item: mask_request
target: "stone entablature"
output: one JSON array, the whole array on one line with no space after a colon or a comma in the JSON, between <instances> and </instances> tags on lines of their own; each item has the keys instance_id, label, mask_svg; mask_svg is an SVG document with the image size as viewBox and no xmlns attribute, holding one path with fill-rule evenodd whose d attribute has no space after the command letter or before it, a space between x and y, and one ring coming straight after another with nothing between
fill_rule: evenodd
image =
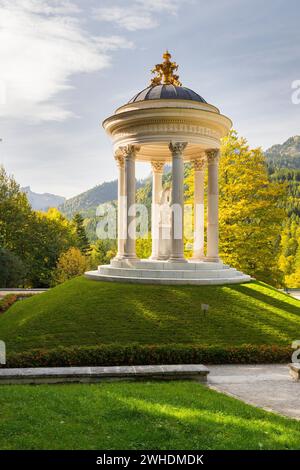
<instances>
[{"instance_id":1,"label":"stone entablature","mask_svg":"<svg viewBox=\"0 0 300 470\"><path fill-rule=\"evenodd\" d=\"M140 150L136 158L141 161L147 161L159 158L169 162L171 158L168 149L169 142L174 140L189 142L183 158L187 161L196 158L200 151L209 148L220 148L220 139L226 135L231 126L231 121L226 117L220 114L217 108L207 105L203 110L203 102L197 106L189 107L186 100L177 100L176 107L170 105L162 107L160 102L158 107L155 99L151 107L146 108L140 105L144 102L125 106L125 111L120 108L117 113L104 121L103 126L112 139L115 151L120 147L130 144L140 144Z\"/></svg>"}]
</instances>

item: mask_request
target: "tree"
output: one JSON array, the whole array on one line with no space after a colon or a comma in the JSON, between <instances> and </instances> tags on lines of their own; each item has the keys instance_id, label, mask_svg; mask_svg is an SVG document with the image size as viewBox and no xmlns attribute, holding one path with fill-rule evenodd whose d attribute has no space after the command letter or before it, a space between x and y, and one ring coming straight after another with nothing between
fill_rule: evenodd
<instances>
[{"instance_id":1,"label":"tree","mask_svg":"<svg viewBox=\"0 0 300 470\"><path fill-rule=\"evenodd\" d=\"M282 276L278 267L279 246L282 221L285 217L285 210L279 207L284 197L285 191L285 183L269 180L265 158L261 149L250 149L246 139L238 137L237 132L233 131L222 141L219 175L219 218L220 240L220 255L223 261L244 272L264 281L276 285L280 283ZM192 201L194 187L192 170L186 180L188 188L187 193L188 202Z\"/></svg>"},{"instance_id":2,"label":"tree","mask_svg":"<svg viewBox=\"0 0 300 470\"><path fill-rule=\"evenodd\" d=\"M77 245L77 237L72 223L65 218L57 209L49 209L48 212L37 212L33 211L31 217L28 229L28 237L31 249L26 258L28 269L28 279L32 286L39 287L49 286L52 281L53 271L56 267L58 259L62 253L67 251L71 247Z\"/></svg>"},{"instance_id":3,"label":"tree","mask_svg":"<svg viewBox=\"0 0 300 470\"><path fill-rule=\"evenodd\" d=\"M0 287L5 288L18 287L23 284L26 274L25 267L21 260L14 254L4 248L0 248Z\"/></svg>"},{"instance_id":4,"label":"tree","mask_svg":"<svg viewBox=\"0 0 300 470\"><path fill-rule=\"evenodd\" d=\"M117 250L116 245L116 241L107 239L103 240L99 238L91 247L90 259L91 269L97 269L98 265L108 264L113 257L116 256Z\"/></svg>"},{"instance_id":5,"label":"tree","mask_svg":"<svg viewBox=\"0 0 300 470\"><path fill-rule=\"evenodd\" d=\"M285 286L289 287L300 288L300 230L299 217L294 214L288 218L284 225L281 236L279 264L280 269L284 272L284 282Z\"/></svg>"},{"instance_id":6,"label":"tree","mask_svg":"<svg viewBox=\"0 0 300 470\"><path fill-rule=\"evenodd\" d=\"M64 253L59 257L56 269L53 277L55 285L56 284L62 283L76 276L82 275L88 268L88 262L86 256L84 256L78 248L72 247Z\"/></svg>"},{"instance_id":7,"label":"tree","mask_svg":"<svg viewBox=\"0 0 300 470\"><path fill-rule=\"evenodd\" d=\"M277 285L281 277L278 267L279 244L282 221L285 216L284 210L279 207L286 190L285 184L269 180L265 158L261 149L250 149L246 139L237 137L236 132L231 132L229 136L222 141L222 155L220 161L220 250L224 260L235 267L261 280Z\"/></svg>"},{"instance_id":8,"label":"tree","mask_svg":"<svg viewBox=\"0 0 300 470\"><path fill-rule=\"evenodd\" d=\"M7 175L2 165L0 167L0 246L14 252L22 258L27 245L24 235L24 230L28 226L31 214L31 209L27 199L26 195L22 193L19 186L12 176Z\"/></svg>"},{"instance_id":9,"label":"tree","mask_svg":"<svg viewBox=\"0 0 300 470\"><path fill-rule=\"evenodd\" d=\"M88 244L81 219L77 218L77 231L72 222L68 220L55 208L49 209L47 213L32 210L28 202L26 195L22 193L19 186L12 176L8 176L3 167L0 167L0 246L10 252L11 266L16 265L18 258L23 264L26 275L25 284L34 287L48 287L52 281L53 271L61 254L73 246L80 247L83 251ZM15 264L11 259L15 255Z\"/></svg>"},{"instance_id":10,"label":"tree","mask_svg":"<svg viewBox=\"0 0 300 470\"><path fill-rule=\"evenodd\" d=\"M285 284L287 287L294 288L299 288L300 286L300 245L299 243L295 258L293 272L290 274L285 276Z\"/></svg>"},{"instance_id":11,"label":"tree","mask_svg":"<svg viewBox=\"0 0 300 470\"><path fill-rule=\"evenodd\" d=\"M152 241L150 233L146 238L137 238L136 243L136 253L139 258L144 259L145 259L151 256L152 246Z\"/></svg>"},{"instance_id":12,"label":"tree","mask_svg":"<svg viewBox=\"0 0 300 470\"><path fill-rule=\"evenodd\" d=\"M76 213L73 218L73 222L77 236L78 240L77 245L79 249L80 249L82 253L87 254L90 250L90 246L86 233L84 226L84 220L80 213Z\"/></svg>"}]
</instances>

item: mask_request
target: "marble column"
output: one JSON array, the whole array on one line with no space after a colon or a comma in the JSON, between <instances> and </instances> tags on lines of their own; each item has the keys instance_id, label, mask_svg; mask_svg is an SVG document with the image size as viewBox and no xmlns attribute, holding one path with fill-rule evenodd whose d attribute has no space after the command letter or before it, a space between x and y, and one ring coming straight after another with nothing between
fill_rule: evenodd
<instances>
[{"instance_id":1,"label":"marble column","mask_svg":"<svg viewBox=\"0 0 300 470\"><path fill-rule=\"evenodd\" d=\"M125 229L125 238L123 259L137 259L136 254L136 206L135 208L136 200L136 191L135 168L135 160L139 147L134 145L129 145L120 148L124 159L125 181L125 191L124 191L127 202L126 206Z\"/></svg>"},{"instance_id":2,"label":"marble column","mask_svg":"<svg viewBox=\"0 0 300 470\"><path fill-rule=\"evenodd\" d=\"M164 164L164 162L160 161L151 161L152 169L152 196L151 219L152 248L151 259L155 260L159 259L159 218L160 200L162 189L162 179Z\"/></svg>"},{"instance_id":3,"label":"marble column","mask_svg":"<svg viewBox=\"0 0 300 470\"><path fill-rule=\"evenodd\" d=\"M208 166L208 172L207 217L207 253L206 260L208 261L219 262L218 243L219 236L218 221L218 173L219 153L219 149L210 149L206 151Z\"/></svg>"},{"instance_id":4,"label":"marble column","mask_svg":"<svg viewBox=\"0 0 300 470\"><path fill-rule=\"evenodd\" d=\"M117 163L119 172L118 175L118 250L117 254L116 259L122 259L124 256L125 243L126 237L126 233L124 229L126 228L125 222L126 212L125 182L125 167L124 158L122 155L116 154L115 158Z\"/></svg>"},{"instance_id":5,"label":"marble column","mask_svg":"<svg viewBox=\"0 0 300 470\"><path fill-rule=\"evenodd\" d=\"M196 159L192 161L193 166L194 170L194 240L192 261L202 261L204 257L204 173L206 161L205 154L203 154Z\"/></svg>"},{"instance_id":6,"label":"marble column","mask_svg":"<svg viewBox=\"0 0 300 470\"><path fill-rule=\"evenodd\" d=\"M171 262L186 262L184 255L184 164L183 153L187 145L187 142L172 142L168 145L172 155L172 219L171 242L171 254L169 260Z\"/></svg>"}]
</instances>

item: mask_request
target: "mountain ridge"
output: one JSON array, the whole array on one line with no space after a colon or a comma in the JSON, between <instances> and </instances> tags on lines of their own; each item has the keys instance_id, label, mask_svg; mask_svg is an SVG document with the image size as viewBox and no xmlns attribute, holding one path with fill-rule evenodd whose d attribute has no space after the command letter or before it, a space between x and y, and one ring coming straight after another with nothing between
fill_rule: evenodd
<instances>
[{"instance_id":1,"label":"mountain ridge","mask_svg":"<svg viewBox=\"0 0 300 470\"><path fill-rule=\"evenodd\" d=\"M62 196L57 195L45 192L46 193L37 193L32 191L30 186L26 186L21 188L21 192L25 193L32 208L32 209L36 210L47 211L51 207L57 208L65 202L66 198Z\"/></svg>"},{"instance_id":2,"label":"mountain ridge","mask_svg":"<svg viewBox=\"0 0 300 470\"><path fill-rule=\"evenodd\" d=\"M300 135L296 135L288 139L282 144L276 144L267 149L264 153L269 164L275 167L279 168L300 169Z\"/></svg>"},{"instance_id":3,"label":"mountain ridge","mask_svg":"<svg viewBox=\"0 0 300 470\"><path fill-rule=\"evenodd\" d=\"M98 205L117 199L118 185L117 179L99 184L71 198L67 199L46 193L40 195L31 191L29 186L21 189L25 192L29 189L29 193L28 198L34 209L44 210L48 207L57 207L66 217L71 218L76 212L80 212L85 217L95 217L96 209ZM276 144L267 149L264 153L266 157L270 171L273 172L277 169L287 168L288 169L300 169L300 135L291 137L281 144ZM32 195L42 197L41 201L47 200L47 196L62 199L58 204L57 199L53 199L53 205L40 202L39 206L35 207L37 204ZM150 178L146 178L137 182L137 189L143 187Z\"/></svg>"}]
</instances>

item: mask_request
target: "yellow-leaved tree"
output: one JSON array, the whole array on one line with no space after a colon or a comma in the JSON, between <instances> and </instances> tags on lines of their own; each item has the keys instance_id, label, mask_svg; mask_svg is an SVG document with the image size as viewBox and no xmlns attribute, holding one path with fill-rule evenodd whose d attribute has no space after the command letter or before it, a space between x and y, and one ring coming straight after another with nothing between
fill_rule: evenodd
<instances>
[{"instance_id":1,"label":"yellow-leaved tree","mask_svg":"<svg viewBox=\"0 0 300 470\"><path fill-rule=\"evenodd\" d=\"M88 268L88 260L86 256L82 254L78 248L72 247L61 255L58 260L57 267L54 274L54 283L59 284L71 279L76 276L82 275Z\"/></svg>"},{"instance_id":2,"label":"yellow-leaved tree","mask_svg":"<svg viewBox=\"0 0 300 470\"><path fill-rule=\"evenodd\" d=\"M222 142L219 170L219 217L220 239L220 256L223 261L240 270L255 277L260 280L276 285L281 284L282 272L278 268L278 254L282 222L285 216L284 210L279 207L279 203L285 195L285 184L269 181L265 158L261 149L250 149L246 139L239 137L234 130ZM186 179L188 202L193 200L193 173L190 169L190 173Z\"/></svg>"}]
</instances>

